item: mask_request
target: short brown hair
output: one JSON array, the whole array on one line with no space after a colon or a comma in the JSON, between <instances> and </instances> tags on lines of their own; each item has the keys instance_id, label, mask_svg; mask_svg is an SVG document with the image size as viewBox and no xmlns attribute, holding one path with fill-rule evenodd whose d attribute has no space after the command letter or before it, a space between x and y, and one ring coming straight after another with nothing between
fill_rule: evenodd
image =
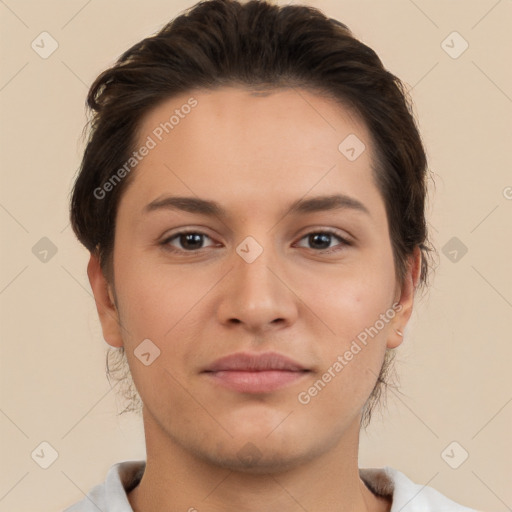
<instances>
[{"instance_id":1,"label":"short brown hair","mask_svg":"<svg viewBox=\"0 0 512 512\"><path fill-rule=\"evenodd\" d=\"M130 156L136 142L137 131L145 114L164 100L194 89L213 89L227 85L272 89L291 87L311 89L353 109L365 123L371 133L376 157L373 163L374 177L385 203L397 276L402 282L409 257L417 246L423 252L419 286L425 285L429 268L429 246L425 212L427 160L405 87L400 80L386 69L374 51L354 37L346 25L328 17L316 8L300 5L277 6L265 1L207 0L198 3L164 26L158 33L139 42L126 51L111 68L101 73L90 88L87 103L92 114L88 141L71 198L71 223L76 236L87 249L98 256L107 280L113 279L112 258L117 208L121 195L133 177L133 171L102 199L96 198L94 190L102 187ZM364 409L363 424L368 424L373 406L385 384L393 351L388 350L381 373ZM125 359L116 366L125 380L128 376ZM130 385L128 392L132 405L137 393ZM123 348L116 350L125 358Z\"/></svg>"}]
</instances>

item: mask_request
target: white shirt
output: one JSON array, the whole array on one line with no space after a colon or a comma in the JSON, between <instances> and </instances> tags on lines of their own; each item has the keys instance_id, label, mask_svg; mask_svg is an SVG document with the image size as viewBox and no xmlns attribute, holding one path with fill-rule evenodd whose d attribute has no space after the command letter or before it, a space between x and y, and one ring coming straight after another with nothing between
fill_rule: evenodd
<instances>
[{"instance_id":1,"label":"white shirt","mask_svg":"<svg viewBox=\"0 0 512 512\"><path fill-rule=\"evenodd\" d=\"M375 494L392 498L391 512L476 512L476 510L457 504L430 487L415 484L402 473L389 467L374 469L360 468L360 477ZM112 465L107 474L105 482L92 488L84 499L68 508L64 512L116 512L133 512L127 497L128 493L139 483L145 468L145 461L132 461L122 462Z\"/></svg>"}]
</instances>

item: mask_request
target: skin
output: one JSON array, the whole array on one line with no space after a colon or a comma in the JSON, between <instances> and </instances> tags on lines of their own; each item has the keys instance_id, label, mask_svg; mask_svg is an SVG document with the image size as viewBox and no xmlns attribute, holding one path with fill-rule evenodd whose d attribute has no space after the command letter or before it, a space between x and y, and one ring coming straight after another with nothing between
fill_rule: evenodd
<instances>
[{"instance_id":1,"label":"skin","mask_svg":"<svg viewBox=\"0 0 512 512\"><path fill-rule=\"evenodd\" d=\"M361 411L375 384L387 348L396 348L403 340L393 329L403 330L411 315L420 266L419 250L412 254L403 284L397 280L384 202L372 175L373 146L367 127L347 109L313 91L285 89L257 95L243 88L225 87L210 92L199 90L166 101L145 115L139 134L139 148L155 128L193 95L199 103L140 163L119 204L113 257L114 282L107 282L93 254L87 268L106 342L115 347L124 346L135 384L142 399L148 465L140 484L128 495L134 511L180 511L195 507L199 512L280 510L284 511L386 511L391 503L372 494L359 477L357 460ZM271 393L251 395L216 386L199 371L220 357L240 351L257 352L273 351L289 356L311 370L296 381ZM296 398L322 376L362 331L375 323L397 301L401 311L306 405ZM166 195L192 196L215 201L228 211L225 218L169 209L143 213L145 205ZM341 192L361 202L369 212L347 208L296 215L284 215L292 201ZM337 148L349 134L355 134L367 147L355 161L349 161ZM133 353L143 339L149 339L160 349L160 356L146 367ZM264 250L252 263L247 263L235 250L247 236L253 237ZM184 228L207 235L186 251L187 238L180 237L161 243ZM337 234L320 243L305 236L334 228ZM252 444L257 454L248 462L238 454Z\"/></svg>"}]
</instances>

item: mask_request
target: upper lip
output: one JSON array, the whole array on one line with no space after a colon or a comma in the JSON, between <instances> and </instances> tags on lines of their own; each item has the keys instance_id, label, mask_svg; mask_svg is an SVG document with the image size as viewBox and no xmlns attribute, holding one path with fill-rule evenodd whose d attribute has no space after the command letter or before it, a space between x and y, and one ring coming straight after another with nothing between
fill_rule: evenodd
<instances>
[{"instance_id":1,"label":"upper lip","mask_svg":"<svg viewBox=\"0 0 512 512\"><path fill-rule=\"evenodd\" d=\"M303 371L307 369L292 359L276 352L254 353L241 352L232 354L218 359L202 371L206 372L227 371L267 371L271 370L294 371Z\"/></svg>"}]
</instances>

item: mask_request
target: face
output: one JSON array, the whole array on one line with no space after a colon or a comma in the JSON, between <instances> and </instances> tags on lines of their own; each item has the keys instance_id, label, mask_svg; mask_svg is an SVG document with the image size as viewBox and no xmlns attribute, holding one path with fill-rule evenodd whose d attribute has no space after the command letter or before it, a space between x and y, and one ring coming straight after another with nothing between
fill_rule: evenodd
<instances>
[{"instance_id":1,"label":"face","mask_svg":"<svg viewBox=\"0 0 512 512\"><path fill-rule=\"evenodd\" d=\"M393 328L403 329L411 310L411 290L397 282L384 202L372 175L373 146L369 132L359 119L334 101L305 90L282 90L256 95L244 89L224 87L213 92L199 91L167 100L145 116L136 148L147 146L119 203L113 256L114 281L108 290L116 305L103 304L101 277L92 258L89 273L100 312L105 339L113 346L124 345L135 384L144 403L145 427L166 446L178 446L202 459L224 467L257 471L282 469L333 451L350 437L356 443L361 411L379 375L386 347L395 348L401 341Z\"/></svg>"}]
</instances>

